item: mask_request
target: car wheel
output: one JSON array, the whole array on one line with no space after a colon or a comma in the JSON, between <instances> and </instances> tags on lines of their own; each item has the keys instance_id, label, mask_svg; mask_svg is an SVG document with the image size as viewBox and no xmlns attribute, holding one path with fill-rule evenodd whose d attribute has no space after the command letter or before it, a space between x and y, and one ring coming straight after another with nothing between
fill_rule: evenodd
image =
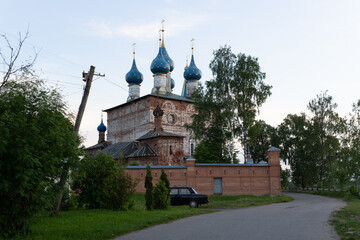
<instances>
[{"instance_id":1,"label":"car wheel","mask_svg":"<svg viewBox=\"0 0 360 240\"><path fill-rule=\"evenodd\" d=\"M198 203L194 200L192 200L192 202L191 200L189 204L190 208L197 208L198 207Z\"/></svg>"}]
</instances>

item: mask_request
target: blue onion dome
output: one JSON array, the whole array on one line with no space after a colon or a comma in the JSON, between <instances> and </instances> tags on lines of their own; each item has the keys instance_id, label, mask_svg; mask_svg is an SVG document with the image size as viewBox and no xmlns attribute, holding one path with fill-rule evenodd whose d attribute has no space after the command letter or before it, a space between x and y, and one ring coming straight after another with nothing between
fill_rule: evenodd
<instances>
[{"instance_id":1,"label":"blue onion dome","mask_svg":"<svg viewBox=\"0 0 360 240\"><path fill-rule=\"evenodd\" d=\"M141 84L143 80L143 76L142 74L137 68L136 63L134 58L131 70L126 74L125 78L127 82L127 83L137 85Z\"/></svg>"},{"instance_id":2,"label":"blue onion dome","mask_svg":"<svg viewBox=\"0 0 360 240\"><path fill-rule=\"evenodd\" d=\"M103 122L102 118L101 121L101 123L97 128L98 131L101 132L105 132L107 129Z\"/></svg>"},{"instance_id":3,"label":"blue onion dome","mask_svg":"<svg viewBox=\"0 0 360 240\"><path fill-rule=\"evenodd\" d=\"M169 56L165 47L164 48L164 44L160 49L162 52L163 56L165 60L170 66L170 72L172 72L174 68L174 63L173 61Z\"/></svg>"},{"instance_id":4,"label":"blue onion dome","mask_svg":"<svg viewBox=\"0 0 360 240\"><path fill-rule=\"evenodd\" d=\"M165 59L163 55L163 53L160 46L159 51L159 52L155 59L152 62L150 68L152 73L155 74L165 74L169 73L170 69L170 65L168 63Z\"/></svg>"},{"instance_id":5,"label":"blue onion dome","mask_svg":"<svg viewBox=\"0 0 360 240\"><path fill-rule=\"evenodd\" d=\"M171 78L171 88L172 90L175 86L175 82L174 79Z\"/></svg>"},{"instance_id":6,"label":"blue onion dome","mask_svg":"<svg viewBox=\"0 0 360 240\"><path fill-rule=\"evenodd\" d=\"M192 55L190 64L188 68L184 71L184 78L187 80L191 81L200 80L202 76L202 73L200 69L198 69L195 63L194 59L194 55Z\"/></svg>"}]
</instances>

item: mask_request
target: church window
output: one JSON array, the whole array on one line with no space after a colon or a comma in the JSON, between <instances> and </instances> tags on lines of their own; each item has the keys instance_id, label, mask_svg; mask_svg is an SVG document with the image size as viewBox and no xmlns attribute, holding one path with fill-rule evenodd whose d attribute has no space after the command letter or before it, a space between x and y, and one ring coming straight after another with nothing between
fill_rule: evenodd
<instances>
[{"instance_id":1,"label":"church window","mask_svg":"<svg viewBox=\"0 0 360 240\"><path fill-rule=\"evenodd\" d=\"M170 145L169 154L172 155L173 153L172 145Z\"/></svg>"},{"instance_id":2,"label":"church window","mask_svg":"<svg viewBox=\"0 0 360 240\"><path fill-rule=\"evenodd\" d=\"M194 153L194 145L195 144L191 143L191 147L190 151L191 157Z\"/></svg>"}]
</instances>

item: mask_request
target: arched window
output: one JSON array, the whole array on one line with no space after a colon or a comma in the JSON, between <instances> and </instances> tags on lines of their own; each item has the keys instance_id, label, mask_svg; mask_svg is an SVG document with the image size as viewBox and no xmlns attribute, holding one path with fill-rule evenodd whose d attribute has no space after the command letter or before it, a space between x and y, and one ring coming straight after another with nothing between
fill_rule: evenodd
<instances>
[{"instance_id":1,"label":"arched window","mask_svg":"<svg viewBox=\"0 0 360 240\"><path fill-rule=\"evenodd\" d=\"M169 152L170 155L174 154L173 153L172 145L170 145Z\"/></svg>"},{"instance_id":2,"label":"arched window","mask_svg":"<svg viewBox=\"0 0 360 240\"><path fill-rule=\"evenodd\" d=\"M190 151L191 157L194 153L194 145L192 142L190 148L191 146Z\"/></svg>"}]
</instances>

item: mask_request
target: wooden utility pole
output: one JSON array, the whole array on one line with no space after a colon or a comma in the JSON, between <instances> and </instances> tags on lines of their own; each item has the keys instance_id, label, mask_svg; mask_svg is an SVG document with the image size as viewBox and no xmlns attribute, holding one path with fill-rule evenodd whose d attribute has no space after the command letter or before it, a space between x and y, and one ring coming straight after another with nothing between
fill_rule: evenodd
<instances>
[{"instance_id":1,"label":"wooden utility pole","mask_svg":"<svg viewBox=\"0 0 360 240\"><path fill-rule=\"evenodd\" d=\"M80 125L84 112L88 97L90 92L90 88L92 83L93 75L94 77L95 68L94 66L90 66L90 70L88 74L84 73L83 72L83 77L85 77L84 81L86 82L86 86L85 87L84 92L81 103L79 107L78 113L76 118L75 127L74 125L74 130L77 134L79 131Z\"/></svg>"},{"instance_id":2,"label":"wooden utility pole","mask_svg":"<svg viewBox=\"0 0 360 240\"><path fill-rule=\"evenodd\" d=\"M80 125L84 112L87 101L89 95L93 77L94 75L103 77L106 75L96 74L95 73L95 68L94 66L90 66L90 71L87 73L83 72L83 76L84 80L86 83L86 85L84 89L84 93L82 99L76 119L74 129L77 135L78 134L80 126ZM62 199L64 191L65 184L68 178L69 174L70 167L69 164L69 159L65 159L63 167L61 177L60 175L59 188L60 188L57 202L55 203L52 214L53 216L57 216L59 212Z\"/></svg>"}]
</instances>

